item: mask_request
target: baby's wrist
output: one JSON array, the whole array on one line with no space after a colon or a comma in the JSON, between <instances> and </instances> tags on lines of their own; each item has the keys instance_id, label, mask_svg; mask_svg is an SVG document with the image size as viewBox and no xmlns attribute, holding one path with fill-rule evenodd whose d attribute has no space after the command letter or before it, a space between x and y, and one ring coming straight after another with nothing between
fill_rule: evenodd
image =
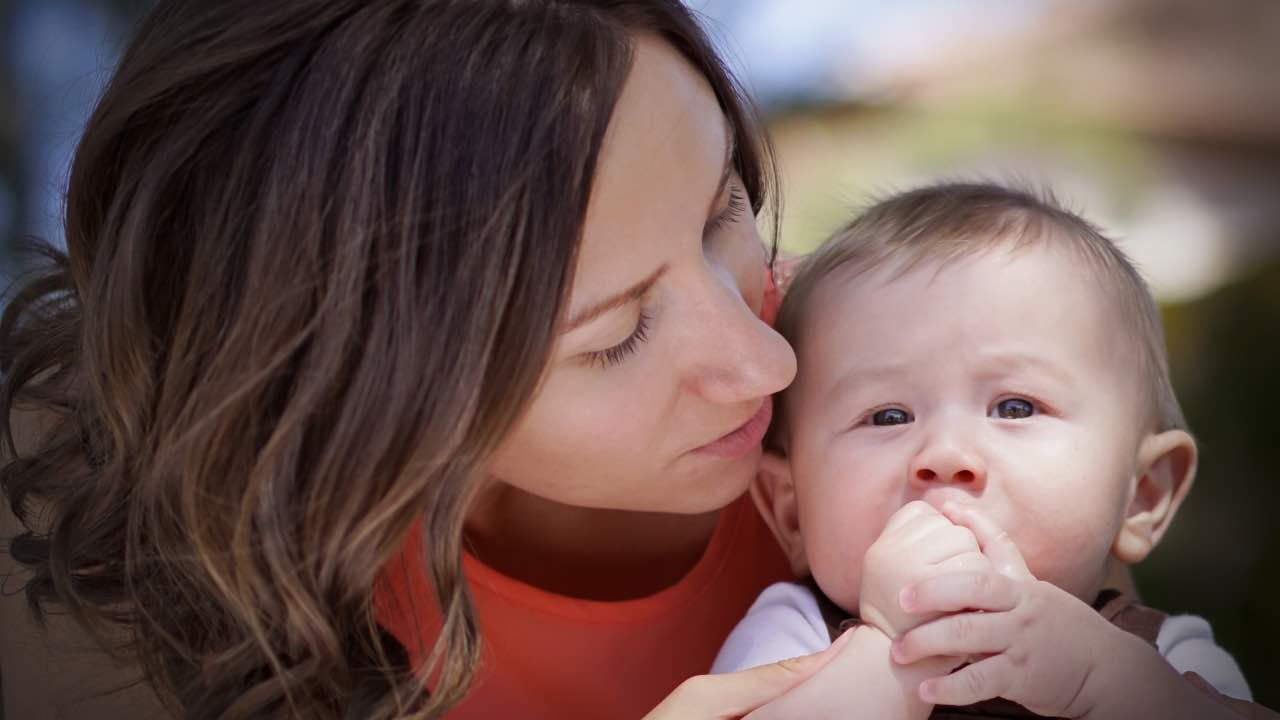
<instances>
[{"instance_id":1,"label":"baby's wrist","mask_svg":"<svg viewBox=\"0 0 1280 720\"><path fill-rule=\"evenodd\" d=\"M910 628L901 627L901 620L895 622L890 615L874 605L860 604L859 609L859 618L861 623L875 629L891 641L897 639Z\"/></svg>"},{"instance_id":2,"label":"baby's wrist","mask_svg":"<svg viewBox=\"0 0 1280 720\"><path fill-rule=\"evenodd\" d=\"M1161 717L1178 717L1178 703L1165 702L1177 697L1174 686L1185 684L1181 677L1151 645L1142 639L1108 624L1109 631L1101 636L1093 654L1094 661L1089 669L1071 716L1099 720L1140 716Z\"/></svg>"}]
</instances>

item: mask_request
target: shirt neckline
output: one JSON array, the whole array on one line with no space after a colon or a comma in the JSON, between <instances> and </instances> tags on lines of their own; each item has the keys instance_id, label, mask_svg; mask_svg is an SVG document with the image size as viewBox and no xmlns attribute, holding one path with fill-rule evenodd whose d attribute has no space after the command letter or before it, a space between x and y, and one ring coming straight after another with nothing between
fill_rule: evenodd
<instances>
[{"instance_id":1,"label":"shirt neckline","mask_svg":"<svg viewBox=\"0 0 1280 720\"><path fill-rule=\"evenodd\" d=\"M722 571L729 556L729 549L741 526L746 494L723 508L706 547L695 565L677 582L648 596L626 600L606 601L577 598L548 591L505 575L491 567L468 551L463 552L463 567L468 580L478 589L483 589L509 602L540 613L577 621L612 623L640 622L683 606L703 592Z\"/></svg>"}]
</instances>

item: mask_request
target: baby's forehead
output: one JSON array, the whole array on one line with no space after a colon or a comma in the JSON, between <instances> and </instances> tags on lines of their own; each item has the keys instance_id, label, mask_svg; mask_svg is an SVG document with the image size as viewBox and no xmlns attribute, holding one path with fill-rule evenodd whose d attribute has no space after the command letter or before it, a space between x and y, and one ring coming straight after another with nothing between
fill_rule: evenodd
<instances>
[{"instance_id":1,"label":"baby's forehead","mask_svg":"<svg viewBox=\"0 0 1280 720\"><path fill-rule=\"evenodd\" d=\"M1045 303L1051 305L1089 300L1089 304L1103 310L1111 305L1111 289L1103 277L1080 256L1052 243L994 243L988 240L960 253L948 246L935 253L906 252L850 261L831 268L813 280L801 319L803 324L832 321L821 310L835 308L838 316L867 311L879 316L892 315L894 306L906 310L912 300L953 301L933 306L928 314L931 319L962 312L973 298L986 298L994 302Z\"/></svg>"},{"instance_id":2,"label":"baby's forehead","mask_svg":"<svg viewBox=\"0 0 1280 720\"><path fill-rule=\"evenodd\" d=\"M1050 244L1009 244L960 255L934 257L886 258L872 265L846 264L815 280L795 341L795 350L803 370L827 374L850 365L852 356L867 365L890 366L899 355L923 355L943 363L991 349L993 358L1004 347L1022 347L1058 357L1058 362L1085 368L1088 373L1122 373L1128 379L1136 345L1133 328L1126 325L1107 288L1084 259Z\"/></svg>"}]
</instances>

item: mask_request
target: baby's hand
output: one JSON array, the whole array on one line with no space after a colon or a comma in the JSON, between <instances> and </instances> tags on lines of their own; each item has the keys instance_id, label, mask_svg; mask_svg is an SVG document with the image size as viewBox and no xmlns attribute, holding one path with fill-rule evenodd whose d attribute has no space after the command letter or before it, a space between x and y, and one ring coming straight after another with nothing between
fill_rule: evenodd
<instances>
[{"instance_id":1,"label":"baby's hand","mask_svg":"<svg viewBox=\"0 0 1280 720\"><path fill-rule=\"evenodd\" d=\"M947 516L972 530L991 564L989 568L936 575L907 588L902 595L903 604L910 612L945 616L911 630L892 645L892 656L897 663L910 664L931 656L976 657L976 661L946 676L923 681L919 688L921 699L929 703L962 706L998 697L1014 701L1043 716L1080 718L1092 712L1097 701L1098 667L1111 648L1125 644L1126 634L1105 620L1087 604L1063 590L1033 577L1014 543L998 526L977 511L949 504L943 507Z\"/></svg>"},{"instance_id":2,"label":"baby's hand","mask_svg":"<svg viewBox=\"0 0 1280 720\"><path fill-rule=\"evenodd\" d=\"M927 503L915 501L905 505L891 516L881 534L865 554L861 579L859 615L863 621L879 629L891 638L896 638L917 625L941 615L937 612L917 613L903 609L899 596L904 588L936 575L966 571L977 572L986 570L990 567L973 532L952 522Z\"/></svg>"}]
</instances>

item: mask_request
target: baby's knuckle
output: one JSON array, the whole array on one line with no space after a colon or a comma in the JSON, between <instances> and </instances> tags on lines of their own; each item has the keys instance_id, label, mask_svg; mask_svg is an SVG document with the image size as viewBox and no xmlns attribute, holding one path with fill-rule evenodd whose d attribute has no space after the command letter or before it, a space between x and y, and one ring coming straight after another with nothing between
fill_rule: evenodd
<instances>
[{"instance_id":1,"label":"baby's knuckle","mask_svg":"<svg viewBox=\"0 0 1280 720\"><path fill-rule=\"evenodd\" d=\"M1015 613L1014 620L1019 631L1025 632L1032 628L1036 622L1038 616L1035 612Z\"/></svg>"},{"instance_id":2,"label":"baby's knuckle","mask_svg":"<svg viewBox=\"0 0 1280 720\"><path fill-rule=\"evenodd\" d=\"M985 689L988 681L986 673L980 666L974 665L967 668L964 682L967 690L973 698L982 698L985 694Z\"/></svg>"},{"instance_id":3,"label":"baby's knuckle","mask_svg":"<svg viewBox=\"0 0 1280 720\"><path fill-rule=\"evenodd\" d=\"M991 588L991 579L988 573L979 572L971 575L972 590L977 597L985 596Z\"/></svg>"},{"instance_id":4,"label":"baby's knuckle","mask_svg":"<svg viewBox=\"0 0 1280 720\"><path fill-rule=\"evenodd\" d=\"M872 567L877 567L882 563L884 553L883 546L874 543L864 554L864 565Z\"/></svg>"},{"instance_id":5,"label":"baby's knuckle","mask_svg":"<svg viewBox=\"0 0 1280 720\"><path fill-rule=\"evenodd\" d=\"M933 510L930 505L922 500L913 500L903 505L900 511L903 514L929 513Z\"/></svg>"}]
</instances>

